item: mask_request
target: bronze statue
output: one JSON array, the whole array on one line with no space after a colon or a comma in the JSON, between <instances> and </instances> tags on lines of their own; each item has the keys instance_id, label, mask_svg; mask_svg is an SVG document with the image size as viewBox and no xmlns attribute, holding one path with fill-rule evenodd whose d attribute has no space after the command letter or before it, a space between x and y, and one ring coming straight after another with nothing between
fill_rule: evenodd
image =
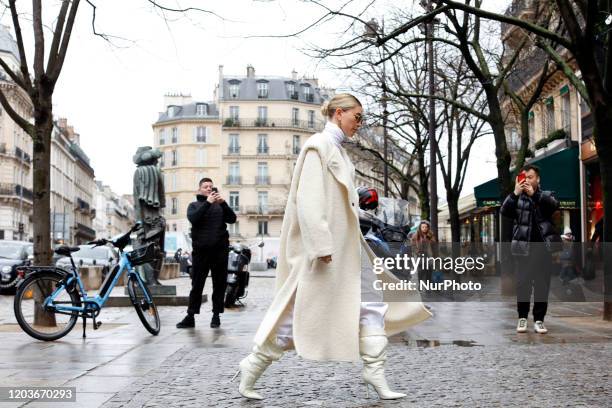
<instances>
[{"instance_id":1,"label":"bronze statue","mask_svg":"<svg viewBox=\"0 0 612 408\"><path fill-rule=\"evenodd\" d=\"M143 227L137 231L137 246L142 246L156 241L158 249L155 261L138 267L143 269L139 271L149 285L160 285L159 278L165 255L164 248L164 241L166 225L165 218L160 214L165 206L165 195L162 174L157 165L158 160L163 154L157 149L153 149L149 146L138 147L132 161L137 165L133 181L133 192L135 215L136 221L142 222Z\"/></svg>"}]
</instances>

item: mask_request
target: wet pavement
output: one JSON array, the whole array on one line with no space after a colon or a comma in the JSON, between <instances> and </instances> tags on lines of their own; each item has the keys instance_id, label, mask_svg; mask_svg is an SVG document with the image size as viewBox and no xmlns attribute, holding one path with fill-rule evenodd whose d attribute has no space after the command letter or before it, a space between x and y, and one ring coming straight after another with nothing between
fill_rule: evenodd
<instances>
[{"instance_id":1,"label":"wet pavement","mask_svg":"<svg viewBox=\"0 0 612 408\"><path fill-rule=\"evenodd\" d=\"M612 398L612 379L609 366L612 361L612 324L601 320L601 303L556 303L550 305L546 321L550 334L540 336L532 332L520 334L515 333L516 315L513 303L432 303L433 318L405 333L392 337L389 348L388 379L395 389L408 393L409 397L396 401L381 401L371 392L368 400L360 378L360 363L321 363L304 360L290 352L269 368L257 385L266 398L263 402L243 400L237 392L237 382L229 382L241 358L249 352L252 337L270 301L274 286L273 271L254 273L245 307L225 311L220 329L209 329L210 303L205 304L196 320L196 329L180 330L173 327L184 315L185 307L160 307L162 330L159 336L148 335L132 308L105 308L98 319L104 323L98 331L88 330L88 339L81 339L80 324L66 337L56 342L46 343L31 339L19 329L12 314L12 297L0 295L0 376L3 386L74 386L77 390L77 403L0 403L0 407L235 407L298 407L314 406L337 407L516 407L608 407ZM168 283L176 283L179 294L188 291L189 279L181 278ZM204 293L211 294L208 282Z\"/></svg>"}]
</instances>

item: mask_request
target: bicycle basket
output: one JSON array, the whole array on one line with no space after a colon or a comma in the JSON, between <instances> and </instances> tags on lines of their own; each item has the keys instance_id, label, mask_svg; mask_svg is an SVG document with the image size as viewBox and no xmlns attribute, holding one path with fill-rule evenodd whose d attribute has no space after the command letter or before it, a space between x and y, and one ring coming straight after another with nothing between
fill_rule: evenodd
<instances>
[{"instance_id":1,"label":"bicycle basket","mask_svg":"<svg viewBox=\"0 0 612 408\"><path fill-rule=\"evenodd\" d=\"M127 254L127 256L132 266L140 265L144 264L149 263L155 260L156 250L157 249L155 243L150 243L146 245L135 249Z\"/></svg>"}]
</instances>

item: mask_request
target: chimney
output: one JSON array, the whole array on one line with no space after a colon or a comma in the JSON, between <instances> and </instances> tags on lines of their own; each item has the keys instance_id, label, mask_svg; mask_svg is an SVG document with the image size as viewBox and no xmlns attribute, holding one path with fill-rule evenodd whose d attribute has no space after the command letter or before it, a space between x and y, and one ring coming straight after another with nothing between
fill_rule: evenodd
<instances>
[{"instance_id":1,"label":"chimney","mask_svg":"<svg viewBox=\"0 0 612 408\"><path fill-rule=\"evenodd\" d=\"M248 66L247 64L247 78L253 78L255 75L255 70L253 66L249 64Z\"/></svg>"},{"instance_id":2,"label":"chimney","mask_svg":"<svg viewBox=\"0 0 612 408\"><path fill-rule=\"evenodd\" d=\"M297 80L297 71L294 69L293 68L291 75L292 73L292 78L294 81Z\"/></svg>"}]
</instances>

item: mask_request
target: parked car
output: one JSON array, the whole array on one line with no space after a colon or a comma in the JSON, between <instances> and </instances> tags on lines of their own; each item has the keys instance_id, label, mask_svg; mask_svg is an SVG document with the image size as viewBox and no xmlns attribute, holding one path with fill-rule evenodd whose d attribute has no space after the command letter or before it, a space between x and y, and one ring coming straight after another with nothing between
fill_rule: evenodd
<instances>
[{"instance_id":1,"label":"parked car","mask_svg":"<svg viewBox=\"0 0 612 408\"><path fill-rule=\"evenodd\" d=\"M19 280L16 269L17 267L29 265L33 258L33 246L32 242L22 241L0 240L0 293L14 293Z\"/></svg>"},{"instance_id":2,"label":"parked car","mask_svg":"<svg viewBox=\"0 0 612 408\"><path fill-rule=\"evenodd\" d=\"M101 246L92 248L92 245L79 245L80 250L72 254L72 258L77 266L103 266L102 272L104 277L119 261L119 256L115 249L105 246ZM69 270L70 266L70 259L67 257L62 257L56 262L56 266Z\"/></svg>"}]
</instances>

